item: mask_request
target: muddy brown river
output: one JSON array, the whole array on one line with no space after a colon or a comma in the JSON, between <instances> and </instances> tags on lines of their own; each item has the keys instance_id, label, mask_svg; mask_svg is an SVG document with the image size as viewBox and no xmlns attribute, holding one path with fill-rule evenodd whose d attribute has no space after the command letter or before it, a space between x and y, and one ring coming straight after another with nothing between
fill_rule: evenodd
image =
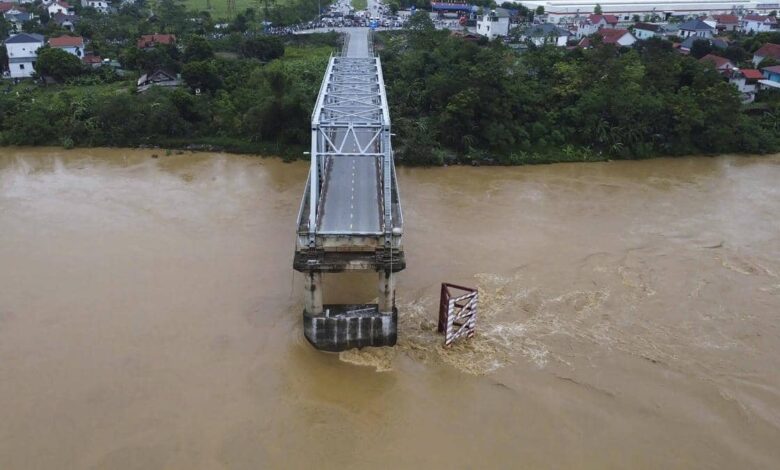
<instances>
[{"instance_id":1,"label":"muddy brown river","mask_svg":"<svg viewBox=\"0 0 780 470\"><path fill-rule=\"evenodd\" d=\"M308 164L219 154L151 155L155 151L43 149L0 149L0 469L119 469L402 468L779 468L780 457L780 156L696 158L504 168L399 169L408 267L398 279L399 343L395 348L325 354L312 349L302 336L302 278L291 269L295 222ZM446 351L434 329L441 281L479 286L482 303L476 339ZM326 278L326 303L374 297L375 275Z\"/></svg>"}]
</instances>

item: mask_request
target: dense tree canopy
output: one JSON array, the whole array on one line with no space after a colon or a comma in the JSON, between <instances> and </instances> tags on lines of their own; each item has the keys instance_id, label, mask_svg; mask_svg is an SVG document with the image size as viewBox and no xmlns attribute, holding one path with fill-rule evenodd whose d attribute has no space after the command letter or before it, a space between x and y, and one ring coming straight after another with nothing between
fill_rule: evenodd
<instances>
[{"instance_id":1,"label":"dense tree canopy","mask_svg":"<svg viewBox=\"0 0 780 470\"><path fill-rule=\"evenodd\" d=\"M779 137L765 111L752 116L743 112L736 89L724 81L715 70L677 52L664 40L643 41L638 48L621 50L611 46L571 51L553 47L533 48L520 55L499 43L481 45L438 31L417 32L384 36L382 57L396 132L396 146L399 159L408 163L437 164L446 159L491 160L505 162L601 158L624 158L738 151L752 152L773 151L780 146Z\"/></svg>"},{"instance_id":2,"label":"dense tree canopy","mask_svg":"<svg viewBox=\"0 0 780 470\"><path fill-rule=\"evenodd\" d=\"M61 49L56 48L44 47L38 51L38 55L36 65L36 70L39 75L51 77L58 81L63 81L80 76L84 70L81 60L77 57Z\"/></svg>"}]
</instances>

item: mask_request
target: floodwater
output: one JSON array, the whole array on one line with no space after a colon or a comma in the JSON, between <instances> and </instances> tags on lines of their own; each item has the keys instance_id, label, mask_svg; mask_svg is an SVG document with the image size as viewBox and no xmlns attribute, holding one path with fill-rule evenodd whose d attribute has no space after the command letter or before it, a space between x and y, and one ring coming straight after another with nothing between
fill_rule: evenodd
<instances>
[{"instance_id":1,"label":"floodwater","mask_svg":"<svg viewBox=\"0 0 780 470\"><path fill-rule=\"evenodd\" d=\"M0 469L45 469L474 468L777 468L780 461L780 157L731 156L504 168L399 169L408 267L399 278L400 339L397 348L333 354L318 353L302 338L302 279L291 270L295 220L307 170L306 164L217 154L151 155L155 151L116 150L0 149ZM480 286L482 299L477 338L446 351L434 330L441 281ZM330 278L325 302L374 296L375 277Z\"/></svg>"}]
</instances>

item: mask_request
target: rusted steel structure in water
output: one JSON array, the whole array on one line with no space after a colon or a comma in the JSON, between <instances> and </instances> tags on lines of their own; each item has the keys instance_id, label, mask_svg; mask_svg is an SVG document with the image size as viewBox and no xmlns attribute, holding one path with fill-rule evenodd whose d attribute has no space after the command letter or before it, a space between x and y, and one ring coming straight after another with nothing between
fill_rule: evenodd
<instances>
[{"instance_id":1,"label":"rusted steel structure in water","mask_svg":"<svg viewBox=\"0 0 780 470\"><path fill-rule=\"evenodd\" d=\"M447 283L443 283L441 287L441 293L438 326L438 332L445 335L445 347L449 347L457 340L463 338L470 338L474 336L476 329L478 298L478 293L477 289Z\"/></svg>"}]
</instances>

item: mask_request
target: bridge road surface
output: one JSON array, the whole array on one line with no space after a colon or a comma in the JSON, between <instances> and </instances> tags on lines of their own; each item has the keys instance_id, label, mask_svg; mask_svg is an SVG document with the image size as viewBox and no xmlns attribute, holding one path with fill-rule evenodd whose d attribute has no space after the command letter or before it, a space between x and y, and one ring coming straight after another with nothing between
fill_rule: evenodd
<instances>
[{"instance_id":1,"label":"bridge road surface","mask_svg":"<svg viewBox=\"0 0 780 470\"><path fill-rule=\"evenodd\" d=\"M323 197L324 202L319 231L325 233L379 233L381 217L378 186L379 176L378 161L376 157L366 156L336 156L331 158L331 167L327 177L327 183ZM368 28L350 28L347 50L347 57L368 58ZM345 153L359 152L358 141L350 134L343 149ZM367 145L371 137L358 134L359 144L363 146ZM344 133L339 131L334 142L341 142L344 138Z\"/></svg>"}]
</instances>

